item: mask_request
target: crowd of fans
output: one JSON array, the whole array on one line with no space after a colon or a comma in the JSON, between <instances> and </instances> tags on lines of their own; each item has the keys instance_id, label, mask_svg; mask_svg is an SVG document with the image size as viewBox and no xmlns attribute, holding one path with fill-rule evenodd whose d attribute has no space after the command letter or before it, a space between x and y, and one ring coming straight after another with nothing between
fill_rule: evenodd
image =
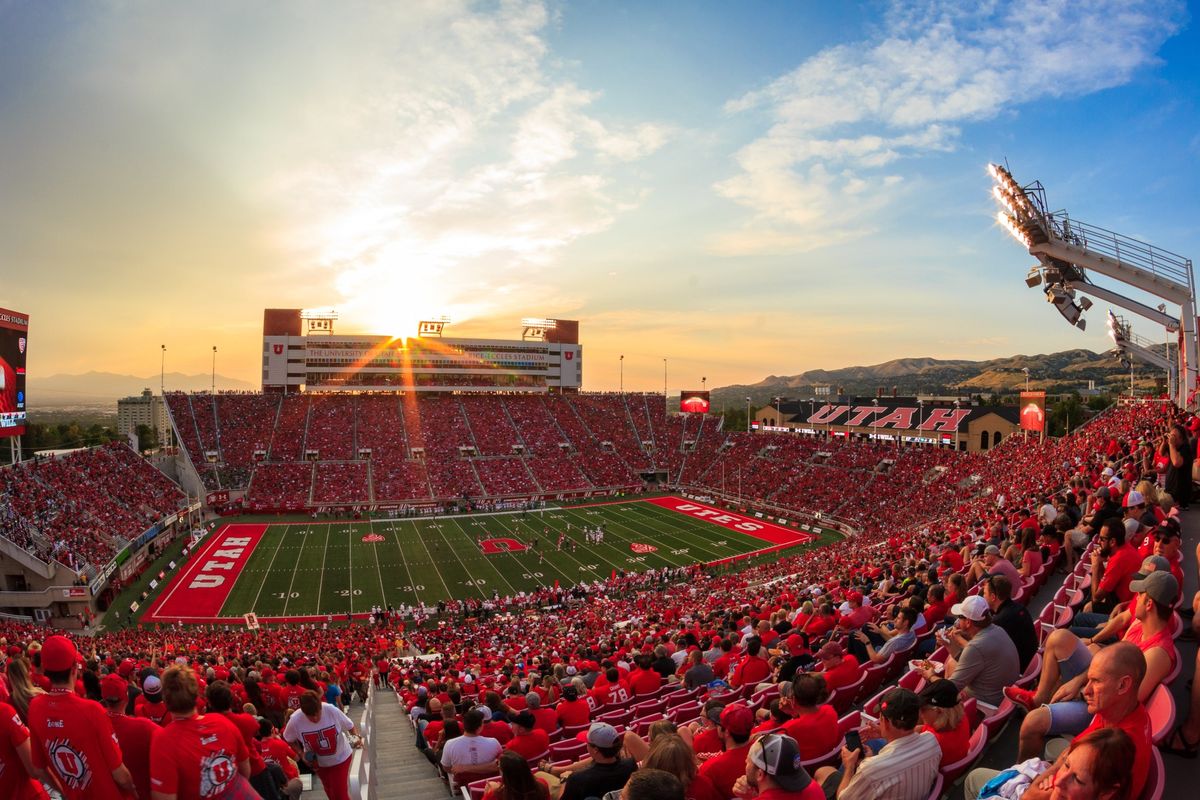
<instances>
[{"instance_id":1,"label":"crowd of fans","mask_svg":"<svg viewBox=\"0 0 1200 800\"><path fill-rule=\"evenodd\" d=\"M185 499L178 486L124 444L116 443L63 455L38 458L0 469L0 534L45 561L56 559L81 573L106 565L126 542L137 538L154 524L179 509Z\"/></svg>"},{"instance_id":2,"label":"crowd of fans","mask_svg":"<svg viewBox=\"0 0 1200 800\"><path fill-rule=\"evenodd\" d=\"M457 786L479 781L491 797L508 798L517 789L574 800L615 791L623 798L925 798L940 774L964 774L997 719L1028 708L1021 726L1022 755L1039 761L999 775L977 769L966 778L970 798L995 782L1026 781L1029 800L1081 782L1096 791L1072 796L1138 798L1152 778L1152 736L1173 752L1194 754L1200 709L1193 709L1180 730L1154 732L1146 703L1182 670L1171 638L1181 630L1177 507L1189 505L1196 429L1173 425L1165 406L1122 405L1063 440L1012 440L985 456L965 458L936 451L829 453L796 439L769 437L724 446L775 475L789 467L775 452L801 453L810 471L850 496L866 487L881 504L850 547L823 547L738 572L675 570L616 575L611 580L492 600L444 603L438 611L382 610L369 626L241 630L206 628L131 629L86 640L79 654L35 627L0 622L7 663L1 695L32 733L33 756L20 774L55 784L68 797L107 795L79 791L43 752L47 739L38 688L103 700L156 721L175 718L150 746L145 781L188 781L190 765L166 754L193 726L232 707L266 719L263 736L229 740L232 761L258 793L287 788L291 779L264 766L272 732L318 724L375 670L396 689L418 730L417 743ZM1034 622L1023 602L1059 563L1073 568L1058 602ZM580 409L550 400L544 406L550 419L571 413L579 426L613 423L611 400ZM315 770L335 798L347 751L339 741L316 753ZM307 492L318 464L260 464L254 478L298 472L287 492ZM117 787L137 786L136 756L101 753ZM433 413L462 433L469 421L461 405ZM1033 548L1043 557L1031 575L1019 572ZM1093 615L1074 619L1081 632L1068 632L1072 604ZM537 412L511 414L517 434ZM1068 540L1079 555L1068 563Z\"/></svg>"}]
</instances>

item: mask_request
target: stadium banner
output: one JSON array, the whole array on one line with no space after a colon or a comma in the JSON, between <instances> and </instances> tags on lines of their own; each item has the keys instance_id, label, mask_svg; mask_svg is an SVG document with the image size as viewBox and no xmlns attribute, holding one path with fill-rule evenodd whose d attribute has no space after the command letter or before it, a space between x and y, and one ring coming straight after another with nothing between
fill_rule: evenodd
<instances>
[{"instance_id":1,"label":"stadium banner","mask_svg":"<svg viewBox=\"0 0 1200 800\"><path fill-rule=\"evenodd\" d=\"M708 413L710 409L710 392L701 390L681 390L680 407L682 412L687 413Z\"/></svg>"},{"instance_id":2,"label":"stadium banner","mask_svg":"<svg viewBox=\"0 0 1200 800\"><path fill-rule=\"evenodd\" d=\"M25 432L26 420L26 364L28 348L28 336L29 318L27 314L0 308L0 437L19 436Z\"/></svg>"},{"instance_id":3,"label":"stadium banner","mask_svg":"<svg viewBox=\"0 0 1200 800\"><path fill-rule=\"evenodd\" d=\"M1045 411L1046 401L1046 395L1045 391L1027 392L1022 391L1020 395L1020 427L1024 430L1038 432L1044 432L1046 419Z\"/></svg>"},{"instance_id":4,"label":"stadium banner","mask_svg":"<svg viewBox=\"0 0 1200 800\"><path fill-rule=\"evenodd\" d=\"M972 413L971 408L935 407L926 409L922 406L838 405L826 404L814 410L805 422L814 425L836 425L848 428L859 428L909 430L952 433L957 431ZM845 436L844 432L834 431L835 435ZM776 430L769 426L763 426L767 430Z\"/></svg>"}]
</instances>

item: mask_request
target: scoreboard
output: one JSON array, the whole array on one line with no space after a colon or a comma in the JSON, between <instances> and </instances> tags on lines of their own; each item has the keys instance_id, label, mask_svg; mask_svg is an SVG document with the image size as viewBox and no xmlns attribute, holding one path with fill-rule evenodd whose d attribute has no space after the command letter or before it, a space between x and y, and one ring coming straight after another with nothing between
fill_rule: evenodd
<instances>
[{"instance_id":1,"label":"scoreboard","mask_svg":"<svg viewBox=\"0 0 1200 800\"><path fill-rule=\"evenodd\" d=\"M18 436L24 433L26 422L26 358L28 350L29 315L0 308L0 437Z\"/></svg>"}]
</instances>

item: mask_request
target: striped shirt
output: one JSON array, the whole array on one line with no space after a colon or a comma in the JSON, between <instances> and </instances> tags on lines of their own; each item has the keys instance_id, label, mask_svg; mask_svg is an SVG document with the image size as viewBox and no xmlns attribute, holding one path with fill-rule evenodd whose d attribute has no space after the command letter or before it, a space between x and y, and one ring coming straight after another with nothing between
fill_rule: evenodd
<instances>
[{"instance_id":1,"label":"striped shirt","mask_svg":"<svg viewBox=\"0 0 1200 800\"><path fill-rule=\"evenodd\" d=\"M851 781L838 796L838 800L926 800L938 772L942 752L937 740L931 733L921 733L900 738L889 743L876 755L862 761Z\"/></svg>"}]
</instances>

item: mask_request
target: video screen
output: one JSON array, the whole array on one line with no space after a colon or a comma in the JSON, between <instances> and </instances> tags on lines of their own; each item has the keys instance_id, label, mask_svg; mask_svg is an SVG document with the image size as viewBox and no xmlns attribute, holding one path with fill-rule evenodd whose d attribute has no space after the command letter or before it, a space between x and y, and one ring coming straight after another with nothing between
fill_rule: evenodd
<instances>
[{"instance_id":1,"label":"video screen","mask_svg":"<svg viewBox=\"0 0 1200 800\"><path fill-rule=\"evenodd\" d=\"M28 348L28 315L0 308L0 437L20 435L24 433L26 422L26 359Z\"/></svg>"},{"instance_id":2,"label":"video screen","mask_svg":"<svg viewBox=\"0 0 1200 800\"><path fill-rule=\"evenodd\" d=\"M689 413L708 413L710 409L710 394L708 391L686 390L681 392L681 399L680 406L682 412Z\"/></svg>"}]
</instances>

